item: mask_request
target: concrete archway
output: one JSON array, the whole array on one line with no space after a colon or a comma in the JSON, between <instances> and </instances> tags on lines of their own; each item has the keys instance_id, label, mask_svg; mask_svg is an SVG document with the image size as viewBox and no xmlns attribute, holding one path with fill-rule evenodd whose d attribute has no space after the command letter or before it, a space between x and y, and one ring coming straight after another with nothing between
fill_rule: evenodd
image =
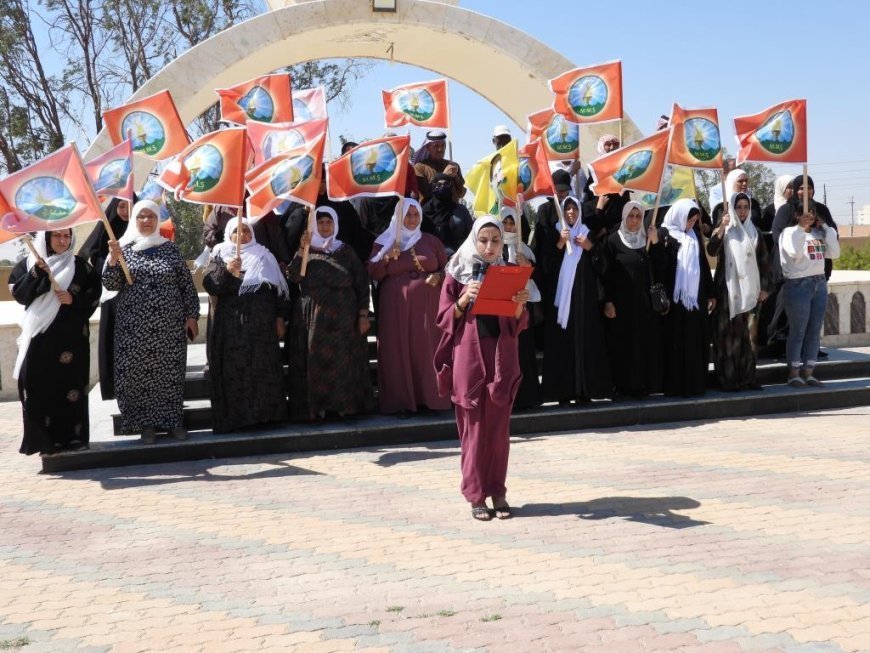
<instances>
[{"instance_id":1,"label":"concrete archway","mask_svg":"<svg viewBox=\"0 0 870 653\"><path fill-rule=\"evenodd\" d=\"M188 123L217 101L213 88L232 86L280 67L317 59L361 57L392 60L431 70L467 86L497 106L524 131L528 114L550 105L553 97L547 86L547 80L575 66L568 59L527 34L493 18L438 0L398 0L396 12L374 12L365 0L310 0L275 9L228 29L184 53L143 85L131 99L148 96L165 88L171 91L183 120ZM581 154L586 161L595 157L595 145L600 132L616 129L614 125L583 127ZM88 159L111 147L104 129L92 143L85 155ZM636 140L641 134L629 118L622 123L625 142ZM376 94L370 101L380 101ZM437 50L426 45L437 44Z\"/></svg>"}]
</instances>

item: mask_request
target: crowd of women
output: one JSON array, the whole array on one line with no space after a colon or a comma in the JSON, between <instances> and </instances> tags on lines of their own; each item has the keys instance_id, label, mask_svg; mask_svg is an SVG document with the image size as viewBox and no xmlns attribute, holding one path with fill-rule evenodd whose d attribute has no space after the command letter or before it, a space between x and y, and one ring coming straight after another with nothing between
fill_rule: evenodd
<instances>
[{"instance_id":1,"label":"crowd of women","mask_svg":"<svg viewBox=\"0 0 870 653\"><path fill-rule=\"evenodd\" d=\"M787 381L791 386L821 385L814 373L826 300L826 263L839 254L836 229L825 206L812 200L813 182L808 183L808 213L803 210L803 178L777 180L775 205L761 210L739 168L727 175L725 199L708 214L693 200L681 199L653 217L624 193L597 197L564 169L553 172L555 195L534 211L503 207L499 216L472 219L456 196L463 184L458 165L445 160L436 135L429 135L433 155L417 157L418 166L433 168L399 200L366 199L356 203L320 201L311 228L305 207L292 205L281 215L254 224L224 206L213 212L206 229L211 253L202 284L209 295L207 355L214 432L229 432L288 420L344 419L376 410L366 341L373 316L377 326L377 406L381 413L400 416L454 408L462 447L462 491L476 519L510 518L505 486L510 410L654 394L690 397L705 393L711 356L719 387L728 391L758 389L755 372L759 342L786 334ZM153 444L161 432L184 441L183 406L187 340L196 338L200 305L190 272L175 245L159 234L157 204L113 200L107 210L117 241L100 224L76 258L70 230L37 234L34 253L17 265L9 279L15 299L26 306L17 371L24 414L23 453L50 453L87 446L88 319L101 302L99 353L102 397L117 397L122 430ZM507 317L477 315L469 309L482 285L472 272L480 264L534 266L531 283L513 297L517 312ZM602 152L619 145L611 135L602 139ZM537 358L542 351L543 365L539 381Z\"/></svg>"}]
</instances>

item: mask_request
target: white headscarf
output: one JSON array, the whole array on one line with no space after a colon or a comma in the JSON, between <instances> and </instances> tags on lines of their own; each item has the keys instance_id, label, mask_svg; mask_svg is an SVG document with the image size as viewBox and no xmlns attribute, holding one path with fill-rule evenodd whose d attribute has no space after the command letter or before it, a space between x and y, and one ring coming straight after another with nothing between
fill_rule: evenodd
<instances>
[{"instance_id":1,"label":"white headscarf","mask_svg":"<svg viewBox=\"0 0 870 653\"><path fill-rule=\"evenodd\" d=\"M511 232L504 231L504 241L508 251L508 263L517 263L517 252L522 253L523 256L532 263L536 263L536 258L531 248L521 240L519 231L520 227L517 217L517 210L513 207L503 206L500 211L500 216L502 224L506 218L511 218L517 227L517 231ZM528 302L533 303L541 301L541 294L535 282L530 278L526 287L530 294Z\"/></svg>"},{"instance_id":2,"label":"white headscarf","mask_svg":"<svg viewBox=\"0 0 870 653\"><path fill-rule=\"evenodd\" d=\"M61 304L53 289L50 290L36 298L26 309L20 321L22 332L17 340L18 354L13 372L13 378L17 380L33 337L45 332L55 319L60 309ZM66 291L71 283L75 272L75 250L76 242L74 230L70 230L71 234L70 246L64 253L48 255L48 240L52 232L38 232L33 244L39 255L48 265L54 278L60 289ZM31 252L27 258L27 270L29 274L38 260Z\"/></svg>"},{"instance_id":3,"label":"white headscarf","mask_svg":"<svg viewBox=\"0 0 870 653\"><path fill-rule=\"evenodd\" d=\"M609 153L604 149L604 144L611 140L619 140L619 138L615 135L607 133L601 136L597 144L597 152L599 156L603 156ZM620 141L620 147L622 145Z\"/></svg>"},{"instance_id":4,"label":"white headscarf","mask_svg":"<svg viewBox=\"0 0 870 653\"><path fill-rule=\"evenodd\" d=\"M782 175L776 178L774 189L774 198L773 202L775 211L776 211L788 202L784 195L785 191L791 184L793 177L790 175Z\"/></svg>"},{"instance_id":5,"label":"white headscarf","mask_svg":"<svg viewBox=\"0 0 870 653\"><path fill-rule=\"evenodd\" d=\"M624 245L631 249L639 249L645 247L646 243L646 233L643 222L644 208L639 202L629 201L624 206L622 212L622 220L618 232L620 238ZM632 232L627 229L626 221L632 209L639 209L641 216L641 224L637 231Z\"/></svg>"},{"instance_id":6,"label":"white headscarf","mask_svg":"<svg viewBox=\"0 0 870 653\"><path fill-rule=\"evenodd\" d=\"M159 224L160 216L160 208L156 203L150 200L140 200L134 205L129 219L129 223L125 232L118 241L122 248L131 243L133 251L141 251L162 245L168 240L160 234ZM152 234L145 236L139 230L139 226L137 222L137 216L143 210L148 210L152 212L155 217L155 229Z\"/></svg>"},{"instance_id":7,"label":"white headscarf","mask_svg":"<svg viewBox=\"0 0 870 653\"><path fill-rule=\"evenodd\" d=\"M569 255L566 246L564 253L558 279L554 302L554 306L558 309L557 322L563 329L567 329L570 313L572 291L577 267L584 251L582 247L575 245ZM570 200L576 205L578 216L574 225L569 227L569 241L573 243L577 236L588 234L589 230L582 222L581 203L573 196L568 196L562 203L563 214L566 205Z\"/></svg>"},{"instance_id":8,"label":"white headscarf","mask_svg":"<svg viewBox=\"0 0 870 653\"><path fill-rule=\"evenodd\" d=\"M403 204L401 209L401 219L394 211L389 227L377 237L375 243L381 245L381 249L370 259L373 263L380 261L396 241L397 228L399 232L399 245L402 252L407 251L417 243L422 236L421 230L422 218L422 208L417 200L410 198L403 198ZM420 220L415 229L409 229L404 226L404 220L411 206L416 207ZM396 224L400 218L402 224Z\"/></svg>"},{"instance_id":9,"label":"white headscarf","mask_svg":"<svg viewBox=\"0 0 870 653\"><path fill-rule=\"evenodd\" d=\"M473 267L475 263L487 263L483 257L477 252L476 244L479 232L485 226L496 226L504 240L504 230L501 221L493 216L483 216L474 220L470 234L450 259L445 269L446 273L465 286L473 279ZM500 254L495 260L487 265L494 266L506 265L503 258Z\"/></svg>"},{"instance_id":10,"label":"white headscarf","mask_svg":"<svg viewBox=\"0 0 870 653\"><path fill-rule=\"evenodd\" d=\"M674 301L681 303L686 309L693 310L698 309L698 303L697 298L700 280L699 243L694 229L686 232L686 226L689 213L693 210L698 210L698 206L694 199L684 198L674 203L667 212L663 221L663 225L680 245L677 256L677 269L673 297Z\"/></svg>"},{"instance_id":11,"label":"white headscarf","mask_svg":"<svg viewBox=\"0 0 870 653\"><path fill-rule=\"evenodd\" d=\"M749 215L743 223L737 216L736 205L739 198L750 199L747 193L734 193L730 200L730 220L724 237L725 257L725 277L728 293L730 318L749 311L756 305L760 287L760 279L756 256L756 248L758 240L758 232Z\"/></svg>"},{"instance_id":12,"label":"white headscarf","mask_svg":"<svg viewBox=\"0 0 870 653\"><path fill-rule=\"evenodd\" d=\"M289 298L289 288L275 257L266 247L257 243L255 235L250 223L247 219L235 217L229 220L224 229L223 242L215 246L212 252L212 257L227 262L236 257L237 245L231 241L232 234L237 230L239 221L249 229L251 236L251 241L240 246L241 260L241 269L244 273L239 290L239 295L253 293L260 289L263 283L267 283L273 286L280 297Z\"/></svg>"},{"instance_id":13,"label":"white headscarf","mask_svg":"<svg viewBox=\"0 0 870 653\"><path fill-rule=\"evenodd\" d=\"M743 191L736 191L734 188L738 180L745 176L748 178L748 174L743 170L739 168L736 168L727 174L725 185L727 194L726 199L730 206L731 199L734 194L738 192L745 192ZM751 194L747 186L746 194L751 197Z\"/></svg>"},{"instance_id":14,"label":"white headscarf","mask_svg":"<svg viewBox=\"0 0 870 653\"><path fill-rule=\"evenodd\" d=\"M335 210L327 206L320 206L315 209L315 222L318 214L324 213L331 216L334 226L333 232L330 236L325 238L321 236L315 226L311 234L311 245L314 249L328 253L331 253L339 249L344 243L337 238L339 230L339 223L338 216Z\"/></svg>"}]
</instances>

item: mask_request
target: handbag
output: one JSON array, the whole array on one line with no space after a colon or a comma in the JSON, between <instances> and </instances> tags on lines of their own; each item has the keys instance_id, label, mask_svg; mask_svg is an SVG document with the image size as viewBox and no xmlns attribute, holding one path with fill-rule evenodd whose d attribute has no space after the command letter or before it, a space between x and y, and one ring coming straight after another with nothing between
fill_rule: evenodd
<instances>
[{"instance_id":1,"label":"handbag","mask_svg":"<svg viewBox=\"0 0 870 653\"><path fill-rule=\"evenodd\" d=\"M661 315L665 315L669 310L671 304L663 284L661 283L653 283L650 287L650 292L651 306L653 311Z\"/></svg>"}]
</instances>

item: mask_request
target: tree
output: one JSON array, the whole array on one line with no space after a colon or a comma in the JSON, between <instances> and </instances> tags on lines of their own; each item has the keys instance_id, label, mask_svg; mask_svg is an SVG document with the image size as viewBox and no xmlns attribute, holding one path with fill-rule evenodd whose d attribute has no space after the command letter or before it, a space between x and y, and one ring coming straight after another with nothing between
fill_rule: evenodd
<instances>
[{"instance_id":1,"label":"tree","mask_svg":"<svg viewBox=\"0 0 870 653\"><path fill-rule=\"evenodd\" d=\"M739 167L746 172L749 178L749 187L753 196L763 208L772 203L774 195L774 185L776 176L772 170L766 165L759 163L744 162ZM711 212L713 207L709 207L709 193L711 188L720 183L720 173L710 170L699 170L694 171L699 201ZM723 158L730 158L727 149L723 148Z\"/></svg>"}]
</instances>

